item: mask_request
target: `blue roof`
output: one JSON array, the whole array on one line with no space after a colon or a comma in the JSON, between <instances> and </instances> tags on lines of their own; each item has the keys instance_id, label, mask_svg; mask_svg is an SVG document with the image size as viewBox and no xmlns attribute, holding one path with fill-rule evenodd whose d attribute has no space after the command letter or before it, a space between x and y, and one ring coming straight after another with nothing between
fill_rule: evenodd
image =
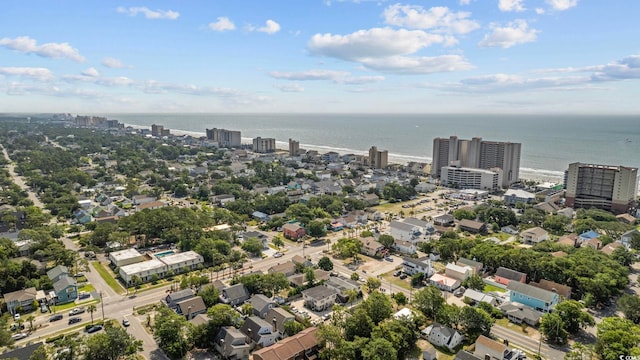
<instances>
[{"instance_id":1,"label":"blue roof","mask_svg":"<svg viewBox=\"0 0 640 360\"><path fill-rule=\"evenodd\" d=\"M591 230L590 230L579 235L579 237L583 239L588 240L592 239L597 238L601 235L596 232Z\"/></svg>"}]
</instances>

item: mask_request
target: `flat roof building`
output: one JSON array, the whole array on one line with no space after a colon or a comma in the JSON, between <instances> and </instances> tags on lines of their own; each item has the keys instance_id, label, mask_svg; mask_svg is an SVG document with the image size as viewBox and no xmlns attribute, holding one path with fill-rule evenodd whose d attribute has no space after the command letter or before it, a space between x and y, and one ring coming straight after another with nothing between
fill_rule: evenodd
<instances>
[{"instance_id":1,"label":"flat roof building","mask_svg":"<svg viewBox=\"0 0 640 360\"><path fill-rule=\"evenodd\" d=\"M119 274L126 284L131 284L134 276L138 276L142 282L147 282L152 280L153 275L156 275L160 278L164 277L167 271L167 267L166 264L156 258L149 260L135 263L123 266L119 268Z\"/></svg>"},{"instance_id":2,"label":"flat roof building","mask_svg":"<svg viewBox=\"0 0 640 360\"><path fill-rule=\"evenodd\" d=\"M490 170L466 167L448 166L441 167L441 183L446 186L462 189L474 189L494 191L501 188L503 181L503 175L502 170L498 168L494 168Z\"/></svg>"},{"instance_id":3,"label":"flat roof building","mask_svg":"<svg viewBox=\"0 0 640 360\"><path fill-rule=\"evenodd\" d=\"M167 266L167 271L173 271L174 273L181 272L185 267L191 270L195 269L197 265L203 263L204 261L203 257L199 254L193 251L185 251L187 252L182 252L168 255L157 258Z\"/></svg>"},{"instance_id":4,"label":"flat roof building","mask_svg":"<svg viewBox=\"0 0 640 360\"><path fill-rule=\"evenodd\" d=\"M139 253L136 249L132 248L128 249L118 251L109 253L109 259L114 266L119 268L125 266L143 261L144 259L143 255Z\"/></svg>"}]
</instances>

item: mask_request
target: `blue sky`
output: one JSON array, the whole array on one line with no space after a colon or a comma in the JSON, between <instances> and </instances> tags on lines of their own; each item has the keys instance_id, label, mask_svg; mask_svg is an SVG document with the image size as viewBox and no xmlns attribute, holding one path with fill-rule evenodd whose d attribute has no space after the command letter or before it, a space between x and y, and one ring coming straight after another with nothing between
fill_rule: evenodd
<instances>
[{"instance_id":1,"label":"blue sky","mask_svg":"<svg viewBox=\"0 0 640 360\"><path fill-rule=\"evenodd\" d=\"M126 112L285 112L462 113L610 113L638 114L640 110L640 28L637 17L640 12L640 0L430 0L401 2L378 0L180 1L59 1L3 0L0 13L0 112L64 112L96 114Z\"/></svg>"}]
</instances>

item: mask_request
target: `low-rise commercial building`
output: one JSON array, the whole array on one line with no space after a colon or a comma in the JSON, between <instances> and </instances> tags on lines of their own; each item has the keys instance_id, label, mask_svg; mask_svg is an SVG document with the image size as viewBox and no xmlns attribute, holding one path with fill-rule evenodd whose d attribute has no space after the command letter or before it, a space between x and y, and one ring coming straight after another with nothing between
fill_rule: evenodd
<instances>
[{"instance_id":1,"label":"low-rise commercial building","mask_svg":"<svg viewBox=\"0 0 640 360\"><path fill-rule=\"evenodd\" d=\"M139 253L136 249L131 248L128 249L112 252L109 255L109 259L114 266L118 268L128 265L144 261L143 255Z\"/></svg>"}]
</instances>

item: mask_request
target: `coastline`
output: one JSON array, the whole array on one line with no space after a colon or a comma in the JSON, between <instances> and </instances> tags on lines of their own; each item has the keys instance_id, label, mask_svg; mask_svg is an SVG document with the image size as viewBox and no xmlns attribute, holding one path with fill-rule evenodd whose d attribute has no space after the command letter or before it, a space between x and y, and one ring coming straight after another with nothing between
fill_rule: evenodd
<instances>
[{"instance_id":1,"label":"coastline","mask_svg":"<svg viewBox=\"0 0 640 360\"><path fill-rule=\"evenodd\" d=\"M539 182L547 182L559 184L563 182L564 172L544 169L533 169L520 167L520 179ZM300 143L301 149L323 152L334 151L341 154L347 154L368 155L368 150L360 150L338 147L334 147L311 144L306 144ZM431 163L432 159L428 157L393 153L389 152L388 159L389 163L406 165L410 162L416 162ZM205 132L192 131L170 128L171 133L178 136L187 135L199 138L207 136ZM288 142L276 140L276 146L278 150L288 151ZM128 124L124 123L125 127L130 127L134 129L150 129L150 126ZM252 144L252 138L242 137L241 140L243 144Z\"/></svg>"}]
</instances>

